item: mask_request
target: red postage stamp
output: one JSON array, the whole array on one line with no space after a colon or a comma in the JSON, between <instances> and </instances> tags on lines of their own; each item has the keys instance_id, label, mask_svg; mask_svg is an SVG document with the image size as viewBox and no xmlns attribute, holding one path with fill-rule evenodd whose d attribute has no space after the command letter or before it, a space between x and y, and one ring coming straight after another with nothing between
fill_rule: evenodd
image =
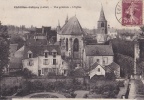
<instances>
[{"instance_id":1,"label":"red postage stamp","mask_svg":"<svg viewBox=\"0 0 144 100\"><path fill-rule=\"evenodd\" d=\"M143 21L143 17L142 19L143 15L143 0L122 0L122 25L127 26L127 25L130 26L138 25L142 25Z\"/></svg>"}]
</instances>

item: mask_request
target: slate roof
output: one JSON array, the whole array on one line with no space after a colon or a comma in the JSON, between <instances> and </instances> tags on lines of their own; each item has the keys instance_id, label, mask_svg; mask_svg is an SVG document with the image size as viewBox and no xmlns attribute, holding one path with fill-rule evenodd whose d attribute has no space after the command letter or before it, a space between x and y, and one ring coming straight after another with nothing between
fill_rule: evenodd
<instances>
[{"instance_id":1,"label":"slate roof","mask_svg":"<svg viewBox=\"0 0 144 100\"><path fill-rule=\"evenodd\" d=\"M72 17L68 20L68 21L62 28L59 34L66 35L80 35L84 34L84 32L77 18L76 17L76 16Z\"/></svg>"},{"instance_id":2,"label":"slate roof","mask_svg":"<svg viewBox=\"0 0 144 100\"><path fill-rule=\"evenodd\" d=\"M103 9L103 6L101 9L100 16L98 21L106 21Z\"/></svg>"},{"instance_id":3,"label":"slate roof","mask_svg":"<svg viewBox=\"0 0 144 100\"><path fill-rule=\"evenodd\" d=\"M117 63L113 62L109 65L107 66L105 66L106 71L108 72L112 72L118 70L120 67Z\"/></svg>"},{"instance_id":4,"label":"slate roof","mask_svg":"<svg viewBox=\"0 0 144 100\"><path fill-rule=\"evenodd\" d=\"M47 50L50 52L53 52L51 51L56 50L58 55L62 54L61 53L60 46L56 45L36 45L38 46L34 45L36 46L25 46L24 51L24 59L27 59L28 57L28 51L31 51L33 54L33 58L40 56L43 56L44 55L44 51Z\"/></svg>"},{"instance_id":5,"label":"slate roof","mask_svg":"<svg viewBox=\"0 0 144 100\"><path fill-rule=\"evenodd\" d=\"M17 50L18 44L10 44L10 50L9 48L10 53L15 53Z\"/></svg>"},{"instance_id":6,"label":"slate roof","mask_svg":"<svg viewBox=\"0 0 144 100\"><path fill-rule=\"evenodd\" d=\"M114 55L113 50L111 45L86 45L85 49L86 55L87 56L113 56Z\"/></svg>"},{"instance_id":7,"label":"slate roof","mask_svg":"<svg viewBox=\"0 0 144 100\"><path fill-rule=\"evenodd\" d=\"M22 58L20 58L12 57L10 60L9 68L12 69L20 69L22 66Z\"/></svg>"},{"instance_id":8,"label":"slate roof","mask_svg":"<svg viewBox=\"0 0 144 100\"><path fill-rule=\"evenodd\" d=\"M33 45L31 46L36 45L46 45L47 44L47 40L45 39L35 39L37 40L33 39L27 39L25 43L25 45Z\"/></svg>"}]
</instances>

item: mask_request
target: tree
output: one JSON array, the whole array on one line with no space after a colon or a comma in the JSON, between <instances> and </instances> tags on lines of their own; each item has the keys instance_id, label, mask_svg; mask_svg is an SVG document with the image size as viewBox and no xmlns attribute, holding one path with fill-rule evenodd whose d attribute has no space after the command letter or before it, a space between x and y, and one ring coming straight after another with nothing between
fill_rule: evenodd
<instances>
[{"instance_id":1,"label":"tree","mask_svg":"<svg viewBox=\"0 0 144 100\"><path fill-rule=\"evenodd\" d=\"M22 75L27 79L28 78L32 78L30 77L35 76L29 69L25 68L24 68L22 72Z\"/></svg>"},{"instance_id":2,"label":"tree","mask_svg":"<svg viewBox=\"0 0 144 100\"><path fill-rule=\"evenodd\" d=\"M8 66L9 58L8 59L9 55L9 41L8 36L9 38L8 34L7 27L0 24L0 76L2 76L4 67L7 67Z\"/></svg>"},{"instance_id":3,"label":"tree","mask_svg":"<svg viewBox=\"0 0 144 100\"><path fill-rule=\"evenodd\" d=\"M22 39L23 38L18 35L15 35L17 36L13 36L10 40L10 43L13 44L18 44L18 49L22 47L24 44L24 40Z\"/></svg>"}]
</instances>

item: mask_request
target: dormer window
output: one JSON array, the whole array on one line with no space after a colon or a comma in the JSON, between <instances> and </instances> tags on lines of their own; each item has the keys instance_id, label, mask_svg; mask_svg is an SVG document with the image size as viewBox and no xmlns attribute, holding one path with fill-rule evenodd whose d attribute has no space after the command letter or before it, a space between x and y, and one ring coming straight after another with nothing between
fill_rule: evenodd
<instances>
[{"instance_id":1,"label":"dormer window","mask_svg":"<svg viewBox=\"0 0 144 100\"><path fill-rule=\"evenodd\" d=\"M45 58L47 58L49 53L49 51L47 50L45 50L44 53Z\"/></svg>"},{"instance_id":2,"label":"dormer window","mask_svg":"<svg viewBox=\"0 0 144 100\"><path fill-rule=\"evenodd\" d=\"M52 53L53 57L56 57L57 53L58 52L54 49L53 51L52 49Z\"/></svg>"},{"instance_id":3,"label":"dormer window","mask_svg":"<svg viewBox=\"0 0 144 100\"><path fill-rule=\"evenodd\" d=\"M28 51L28 58L32 58L33 56L32 52L30 51Z\"/></svg>"}]
</instances>

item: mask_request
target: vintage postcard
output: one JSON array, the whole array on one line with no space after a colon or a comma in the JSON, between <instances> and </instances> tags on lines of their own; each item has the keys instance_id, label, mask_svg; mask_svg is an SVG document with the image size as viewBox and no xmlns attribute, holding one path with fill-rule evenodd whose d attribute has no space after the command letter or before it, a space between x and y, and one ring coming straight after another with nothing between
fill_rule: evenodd
<instances>
[{"instance_id":1,"label":"vintage postcard","mask_svg":"<svg viewBox=\"0 0 144 100\"><path fill-rule=\"evenodd\" d=\"M110 99L118 100L122 99L137 100L144 100L144 20L144 0L0 0L0 100L40 100L55 99L53 100L67 99L67 100L76 98L83 99L112 100Z\"/></svg>"}]
</instances>

